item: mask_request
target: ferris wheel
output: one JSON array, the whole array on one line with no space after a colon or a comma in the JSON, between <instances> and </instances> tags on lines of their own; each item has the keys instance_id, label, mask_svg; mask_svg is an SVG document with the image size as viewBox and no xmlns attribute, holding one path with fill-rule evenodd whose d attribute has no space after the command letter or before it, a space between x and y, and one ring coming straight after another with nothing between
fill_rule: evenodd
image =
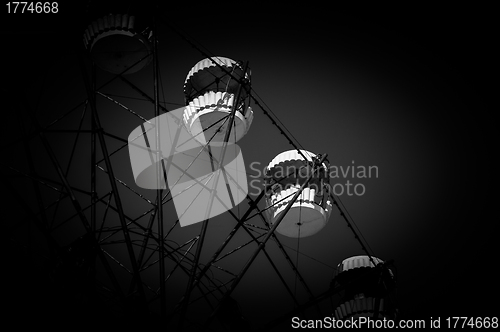
<instances>
[{"instance_id":1,"label":"ferris wheel","mask_svg":"<svg viewBox=\"0 0 500 332\"><path fill-rule=\"evenodd\" d=\"M352 317L396 318L397 308L393 296L396 278L394 267L373 255L340 199L331 189L327 151L303 149L258 95L252 83L251 63L208 53L195 45L178 30L157 17L152 21L126 13L111 13L92 20L83 32L83 44L77 55L84 88L79 91L80 101L48 120L31 117L23 139L17 141L24 149L13 148L22 159L7 166L14 180L5 182L10 192L17 192L15 186L20 176L35 199L22 204L33 226L44 239L39 263L65 300L90 317L106 317L110 319L160 319L173 330L239 331L264 328L275 330L287 325L292 316L311 318L330 316L340 320ZM331 273L330 283L312 286L307 277L307 265L299 265L300 241L323 231L337 211L362 248L363 255L352 254L340 262L328 262ZM168 106L162 96L163 83L160 75L159 26L166 27L183 38L201 58L186 71L185 81L173 82L183 90L184 105ZM254 310L266 319L258 322L245 316L245 295L237 292L243 288L264 286L248 277L250 268L259 264L266 267L270 288L278 285L291 305L270 313L268 309ZM285 138L282 150L269 160L260 180L261 190L256 196L249 193L244 149L238 146L253 135L269 135L269 139ZM254 124L257 117L269 119L275 131L262 133ZM283 239L293 239L298 246L290 248ZM232 221L220 223L221 218Z\"/></svg>"}]
</instances>

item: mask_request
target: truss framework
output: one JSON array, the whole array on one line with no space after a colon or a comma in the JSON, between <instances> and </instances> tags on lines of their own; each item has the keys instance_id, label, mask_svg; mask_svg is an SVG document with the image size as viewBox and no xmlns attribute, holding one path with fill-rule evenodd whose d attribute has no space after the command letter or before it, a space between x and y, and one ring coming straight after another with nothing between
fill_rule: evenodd
<instances>
[{"instance_id":1,"label":"truss framework","mask_svg":"<svg viewBox=\"0 0 500 332\"><path fill-rule=\"evenodd\" d=\"M265 194L267 187L254 199L247 195L248 208L240 218L229 209L228 214L236 221L212 255L202 264L200 259L209 221L204 221L199 234L185 238L179 244L173 235L179 226L172 209L172 197L167 190L157 190L155 195L145 194L123 177L120 167L126 157L128 140L108 130L101 119L103 115L99 105L103 102L109 102L141 123L147 121L147 116L135 111L105 91L106 87L119 81L153 105L155 117L169 110L160 104L158 73L157 37L153 37L153 79L154 93L152 97L120 73L98 88L96 83L97 69L82 55L79 59L87 99L48 125L42 126L33 111L24 106L20 113L28 115L30 121L24 126L23 139L14 143L13 148L22 147L23 155L22 164L1 164L12 177L3 181L6 188L22 206L28 219L46 239L47 247L46 257L53 280L67 279L62 286L75 291L74 300L86 302L97 298L109 312L119 315L142 313L146 317L153 315L181 328L192 326L218 330L216 324L227 325L222 320L214 322L215 318L228 314L228 306L233 300L231 295L258 255L263 255L295 304L298 312L314 305L319 316L323 316L317 303L341 292L336 287L315 295L275 233L277 227L312 176L314 171L295 194L278 221L270 226L258 205ZM296 275L310 300L304 303L298 299L266 248L266 243L272 239L292 273ZM248 90L249 96L290 144L302 154L299 148L271 114ZM353 226L347 212L331 192L332 201L368 256L372 255ZM245 264L235 267L231 264L222 264L226 259L252 249ZM80 169L81 175L74 174L82 144L86 149L89 163ZM72 134L71 148L67 150L57 149L58 135L63 139ZM233 240L242 230L248 239L231 247ZM131 209L123 204L124 196L135 201L138 207ZM21 180L28 185L20 192L12 182ZM24 220L19 220L12 228L11 232L21 231ZM77 121L77 128L64 125L71 118ZM223 120L232 123L235 110L234 105L231 114ZM211 57L186 39L193 46L205 57ZM184 280L182 291L176 286L180 279ZM227 142L232 126L228 125L225 140ZM40 153L48 166L40 166ZM216 172L226 177L226 181L231 181L225 172ZM318 164L322 163L328 155L323 154ZM80 116L75 116L77 110L81 110ZM33 196L23 193L29 190Z\"/></svg>"}]
</instances>

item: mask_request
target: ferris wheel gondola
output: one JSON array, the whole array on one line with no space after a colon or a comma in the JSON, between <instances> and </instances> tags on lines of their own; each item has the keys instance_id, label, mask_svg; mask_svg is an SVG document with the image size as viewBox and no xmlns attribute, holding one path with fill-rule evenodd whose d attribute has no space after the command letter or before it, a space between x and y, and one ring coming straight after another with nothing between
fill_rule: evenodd
<instances>
[{"instance_id":1,"label":"ferris wheel gondola","mask_svg":"<svg viewBox=\"0 0 500 332\"><path fill-rule=\"evenodd\" d=\"M223 57L212 57L200 61L189 71L184 84L184 91L186 103L184 114L184 122L193 137L203 143L210 141L211 146L222 146L229 121L228 117L233 107L236 107L234 120L228 142L234 143L241 139L248 131L253 120L253 111L246 101L250 87L250 74L237 62L231 59Z\"/></svg>"},{"instance_id":2,"label":"ferris wheel gondola","mask_svg":"<svg viewBox=\"0 0 500 332\"><path fill-rule=\"evenodd\" d=\"M99 68L114 74L131 74L140 70L146 66L151 62L152 46L150 42L151 35L146 36L136 31L135 24L135 16L124 14L111 14L93 21L87 28L84 33L83 42L92 59Z\"/></svg>"},{"instance_id":3,"label":"ferris wheel gondola","mask_svg":"<svg viewBox=\"0 0 500 332\"><path fill-rule=\"evenodd\" d=\"M394 318L395 312L391 305L389 295L393 288L395 283L394 275L391 269L387 268L384 261L376 257L363 255L346 258L337 267L333 281L339 285L345 287L344 295L340 303L334 312L336 319L347 319L353 317L390 318Z\"/></svg>"},{"instance_id":4,"label":"ferris wheel gondola","mask_svg":"<svg viewBox=\"0 0 500 332\"><path fill-rule=\"evenodd\" d=\"M328 165L325 161L301 193L281 222L276 231L281 234L290 237L305 237L313 235L320 231L327 223L332 210L332 202L330 198L329 191ZM277 155L269 164L266 169L267 174L266 183L271 188L266 195L267 213L271 224L275 223L283 212L290 201L312 170L317 159L316 154L303 150L290 150Z\"/></svg>"}]
</instances>

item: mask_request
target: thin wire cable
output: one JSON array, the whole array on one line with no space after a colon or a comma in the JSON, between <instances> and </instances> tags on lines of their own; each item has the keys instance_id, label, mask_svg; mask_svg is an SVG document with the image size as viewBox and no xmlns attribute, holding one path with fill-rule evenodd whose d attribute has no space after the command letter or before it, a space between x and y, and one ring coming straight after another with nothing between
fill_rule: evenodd
<instances>
[{"instance_id":1,"label":"thin wire cable","mask_svg":"<svg viewBox=\"0 0 500 332\"><path fill-rule=\"evenodd\" d=\"M288 129L279 118L271 109L260 96L255 90L254 88L251 88L252 94L257 97L259 98L259 102L260 102L266 107L266 111L272 114L276 121L280 123L282 127L286 130L289 135L289 136L293 138L297 146L298 146L302 149L304 149L302 145L300 143ZM276 125L278 124L274 124L280 129L280 130L282 129Z\"/></svg>"},{"instance_id":2,"label":"thin wire cable","mask_svg":"<svg viewBox=\"0 0 500 332\"><path fill-rule=\"evenodd\" d=\"M335 271L336 267L333 267L328 264L325 263L315 258L308 255L303 252L300 252L299 254L306 257L329 268ZM281 245L286 248L291 250L292 251L296 252L297 251L293 248L284 244Z\"/></svg>"},{"instance_id":3,"label":"thin wire cable","mask_svg":"<svg viewBox=\"0 0 500 332\"><path fill-rule=\"evenodd\" d=\"M298 234L297 243L296 263L296 270L295 276L294 295L297 296L297 283L298 279L299 261L300 245L300 241L301 221L301 211L302 205L300 201L299 210ZM300 196L297 198L300 199Z\"/></svg>"}]
</instances>

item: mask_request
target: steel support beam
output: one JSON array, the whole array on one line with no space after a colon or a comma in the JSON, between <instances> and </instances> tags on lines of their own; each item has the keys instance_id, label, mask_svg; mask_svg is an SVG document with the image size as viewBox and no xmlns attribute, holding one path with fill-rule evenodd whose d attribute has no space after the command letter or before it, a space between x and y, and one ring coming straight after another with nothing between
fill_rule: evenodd
<instances>
[{"instance_id":1,"label":"steel support beam","mask_svg":"<svg viewBox=\"0 0 500 332\"><path fill-rule=\"evenodd\" d=\"M123 206L120 197L116 183L112 165L109 156L102 128L97 111L95 93L92 89L91 82L90 84L82 57L80 54L79 59L82 74L93 117L93 121L95 125L95 129L97 133L104 158L111 187L114 194L114 198L126 245L127 251L133 271L133 284L135 281L140 296L145 300L145 295L139 271L135 257L129 232L127 226L123 210Z\"/></svg>"},{"instance_id":2,"label":"steel support beam","mask_svg":"<svg viewBox=\"0 0 500 332\"><path fill-rule=\"evenodd\" d=\"M205 323L205 327L208 327L211 322L214 318L220 308L222 303L229 297L241 280L242 278L265 245L277 228L285 216L291 208L293 204L316 172L317 168L313 168L312 172L294 195L291 200L287 205L285 209L278 219L273 225L265 237L246 264L242 270L235 279L221 301L220 302ZM321 168L321 165L326 158L328 154L324 154L316 166Z\"/></svg>"},{"instance_id":3,"label":"steel support beam","mask_svg":"<svg viewBox=\"0 0 500 332\"><path fill-rule=\"evenodd\" d=\"M233 103L224 139L220 158L219 167L217 171L210 195L210 199L206 211L205 216L199 238L199 242L197 244L195 259L192 272L189 279L185 294L182 300L182 304L179 325L180 329L182 330L184 320L189 300L196 274L197 267L208 225L209 217L215 196L216 189L220 176L221 172L225 172L223 164L228 142L233 125L237 106L239 106L239 102L242 86L248 83L243 79L240 83ZM248 60L243 67L243 78L245 76L248 66ZM210 154L212 162L213 160L211 154Z\"/></svg>"}]
</instances>

